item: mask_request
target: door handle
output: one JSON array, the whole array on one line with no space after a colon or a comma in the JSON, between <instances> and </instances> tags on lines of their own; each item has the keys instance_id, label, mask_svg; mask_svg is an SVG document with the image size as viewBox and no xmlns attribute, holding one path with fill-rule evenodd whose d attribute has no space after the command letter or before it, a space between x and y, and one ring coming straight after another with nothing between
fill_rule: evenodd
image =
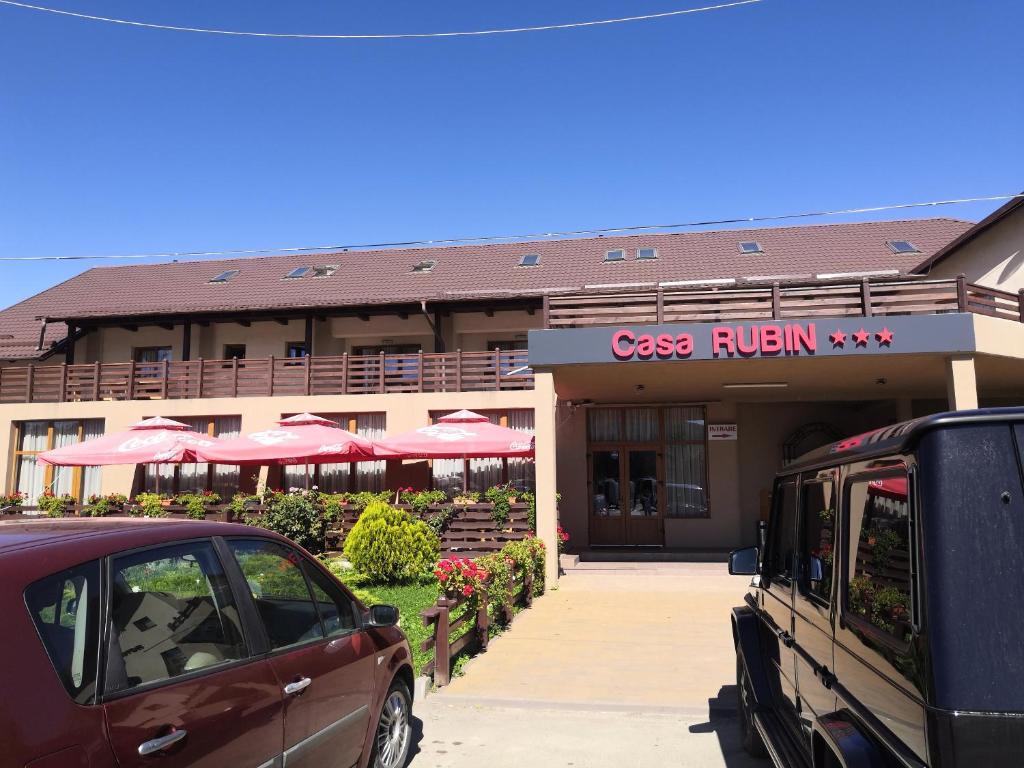
<instances>
[{"instance_id":1,"label":"door handle","mask_svg":"<svg viewBox=\"0 0 1024 768\"><path fill-rule=\"evenodd\" d=\"M794 640L792 636L784 630L780 629L776 631L778 639L788 648L794 644Z\"/></svg>"},{"instance_id":2,"label":"door handle","mask_svg":"<svg viewBox=\"0 0 1024 768\"><path fill-rule=\"evenodd\" d=\"M283 688L285 695L294 695L299 693L306 689L311 684L312 680L306 676L296 681L288 684Z\"/></svg>"},{"instance_id":3,"label":"door handle","mask_svg":"<svg viewBox=\"0 0 1024 768\"><path fill-rule=\"evenodd\" d=\"M187 736L187 730L176 730L166 735L144 742L138 746L138 754L141 756L149 756L163 751L182 740Z\"/></svg>"}]
</instances>

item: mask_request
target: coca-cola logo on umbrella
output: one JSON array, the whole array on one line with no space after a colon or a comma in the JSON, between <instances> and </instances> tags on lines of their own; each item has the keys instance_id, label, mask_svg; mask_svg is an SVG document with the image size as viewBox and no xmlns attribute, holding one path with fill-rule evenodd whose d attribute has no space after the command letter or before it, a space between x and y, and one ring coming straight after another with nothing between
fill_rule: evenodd
<instances>
[{"instance_id":1,"label":"coca-cola logo on umbrella","mask_svg":"<svg viewBox=\"0 0 1024 768\"><path fill-rule=\"evenodd\" d=\"M165 432L148 435L145 437L133 437L118 445L116 450L119 452L132 452L144 448L160 444L166 441L170 435Z\"/></svg>"},{"instance_id":2,"label":"coca-cola logo on umbrella","mask_svg":"<svg viewBox=\"0 0 1024 768\"><path fill-rule=\"evenodd\" d=\"M267 431L252 433L248 435L249 439L262 445L267 446L278 445L289 441L299 439L297 434L284 430L265 430Z\"/></svg>"},{"instance_id":3,"label":"coca-cola logo on umbrella","mask_svg":"<svg viewBox=\"0 0 1024 768\"><path fill-rule=\"evenodd\" d=\"M421 428L417 430L417 432L440 440L454 442L464 440L471 437L475 437L476 433L468 431L459 427L439 424Z\"/></svg>"}]
</instances>

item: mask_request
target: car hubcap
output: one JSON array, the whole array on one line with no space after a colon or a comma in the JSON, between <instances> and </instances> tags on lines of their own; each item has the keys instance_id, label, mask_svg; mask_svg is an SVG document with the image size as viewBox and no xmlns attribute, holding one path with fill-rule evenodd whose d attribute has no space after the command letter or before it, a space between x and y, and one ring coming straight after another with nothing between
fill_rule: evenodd
<instances>
[{"instance_id":1,"label":"car hubcap","mask_svg":"<svg viewBox=\"0 0 1024 768\"><path fill-rule=\"evenodd\" d=\"M390 694L384 705L377 732L377 750L380 764L387 768L398 768L404 757L409 738L410 730L409 718L405 699L399 692L395 691Z\"/></svg>"}]
</instances>

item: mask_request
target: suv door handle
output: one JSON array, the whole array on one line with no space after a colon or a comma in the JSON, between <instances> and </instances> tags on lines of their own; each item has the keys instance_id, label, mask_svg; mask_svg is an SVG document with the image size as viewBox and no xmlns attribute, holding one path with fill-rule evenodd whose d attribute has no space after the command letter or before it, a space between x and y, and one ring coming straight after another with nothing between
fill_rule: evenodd
<instances>
[{"instance_id":1,"label":"suv door handle","mask_svg":"<svg viewBox=\"0 0 1024 768\"><path fill-rule=\"evenodd\" d=\"M794 640L792 636L784 630L780 629L776 631L778 639L788 648L794 644Z\"/></svg>"},{"instance_id":2,"label":"suv door handle","mask_svg":"<svg viewBox=\"0 0 1024 768\"><path fill-rule=\"evenodd\" d=\"M138 754L141 756L149 756L163 751L185 738L187 735L187 730L176 730L164 736L144 742L138 746Z\"/></svg>"},{"instance_id":3,"label":"suv door handle","mask_svg":"<svg viewBox=\"0 0 1024 768\"><path fill-rule=\"evenodd\" d=\"M299 693L306 689L311 684L312 680L306 676L297 681L287 684L283 690L286 695L294 695Z\"/></svg>"}]
</instances>

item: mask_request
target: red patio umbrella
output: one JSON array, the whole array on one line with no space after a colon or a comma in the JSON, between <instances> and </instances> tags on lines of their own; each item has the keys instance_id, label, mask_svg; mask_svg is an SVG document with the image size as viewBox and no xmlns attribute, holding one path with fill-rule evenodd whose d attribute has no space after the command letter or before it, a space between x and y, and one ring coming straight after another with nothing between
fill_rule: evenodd
<instances>
[{"instance_id":1,"label":"red patio umbrella","mask_svg":"<svg viewBox=\"0 0 1024 768\"><path fill-rule=\"evenodd\" d=\"M908 496L908 482L906 477L894 477L878 480L873 480L869 482L868 494L886 497L901 501L905 501Z\"/></svg>"},{"instance_id":2,"label":"red patio umbrella","mask_svg":"<svg viewBox=\"0 0 1024 768\"><path fill-rule=\"evenodd\" d=\"M375 459L373 445L368 439L339 428L335 422L308 413L304 413L276 422L278 427L219 441L214 445L198 448L198 461L224 464L269 465L316 464L365 461Z\"/></svg>"},{"instance_id":3,"label":"red patio umbrella","mask_svg":"<svg viewBox=\"0 0 1024 768\"><path fill-rule=\"evenodd\" d=\"M398 459L435 458L451 458L455 459L529 457L534 456L534 438L526 433L490 423L486 417L468 410L462 410L438 419L437 423L405 433L373 442L376 458Z\"/></svg>"},{"instance_id":4,"label":"red patio umbrella","mask_svg":"<svg viewBox=\"0 0 1024 768\"><path fill-rule=\"evenodd\" d=\"M153 417L131 426L128 430L104 435L95 439L42 452L37 457L38 464L60 466L94 466L126 464L173 463L196 462L196 451L216 445L218 439L190 430L187 424L160 417Z\"/></svg>"}]
</instances>

